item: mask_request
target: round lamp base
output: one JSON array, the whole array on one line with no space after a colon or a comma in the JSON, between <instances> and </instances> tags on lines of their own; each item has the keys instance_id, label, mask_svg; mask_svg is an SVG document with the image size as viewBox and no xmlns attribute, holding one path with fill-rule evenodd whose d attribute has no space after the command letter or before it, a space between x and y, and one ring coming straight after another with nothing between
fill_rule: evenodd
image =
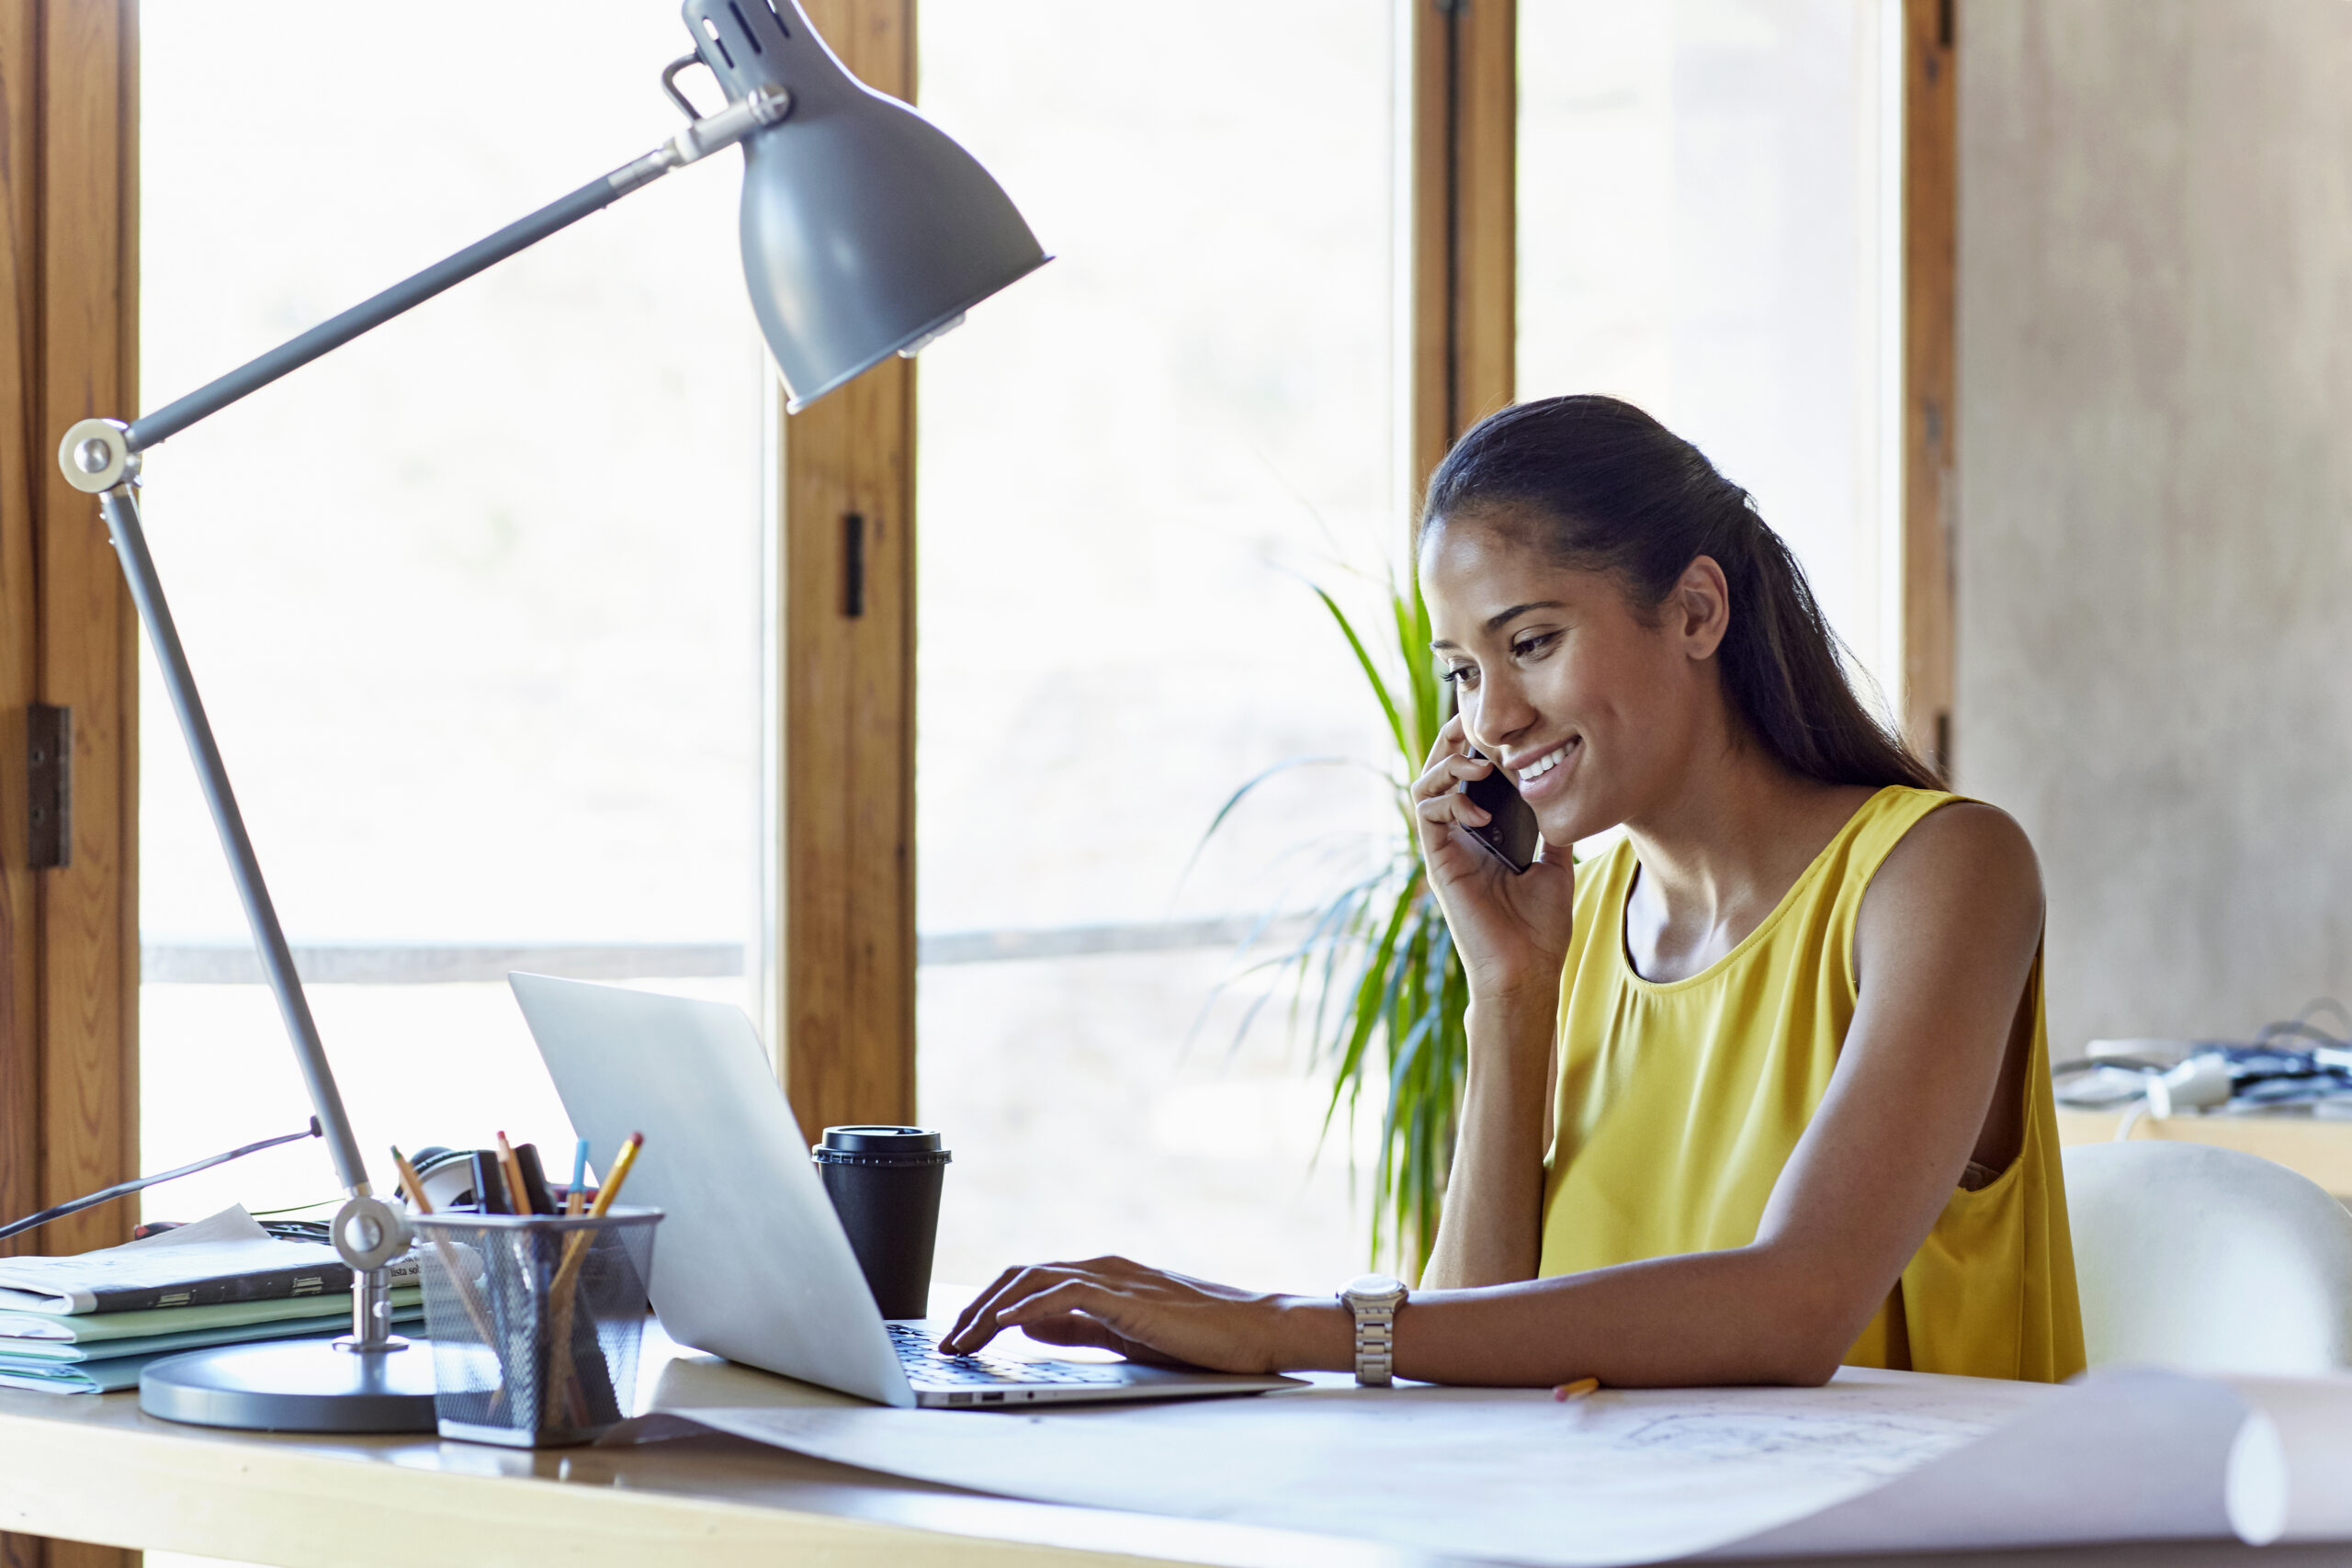
<instances>
[{"instance_id":1,"label":"round lamp base","mask_svg":"<svg viewBox=\"0 0 2352 1568\"><path fill-rule=\"evenodd\" d=\"M341 1349L323 1338L235 1345L193 1351L155 1361L141 1371L139 1401L143 1413L176 1422L237 1429L337 1433L430 1433L435 1430L431 1347L419 1341L399 1350L364 1354Z\"/></svg>"}]
</instances>

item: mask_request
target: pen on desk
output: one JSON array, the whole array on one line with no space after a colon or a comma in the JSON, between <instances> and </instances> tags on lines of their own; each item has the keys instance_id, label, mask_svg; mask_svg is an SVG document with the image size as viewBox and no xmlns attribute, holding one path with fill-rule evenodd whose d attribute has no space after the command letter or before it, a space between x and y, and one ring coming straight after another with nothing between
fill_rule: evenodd
<instances>
[{"instance_id":1,"label":"pen on desk","mask_svg":"<svg viewBox=\"0 0 2352 1568\"><path fill-rule=\"evenodd\" d=\"M510 1193L515 1214L528 1215L534 1212L519 1166L505 1132L500 1131L494 1134L500 1167Z\"/></svg>"},{"instance_id":2,"label":"pen on desk","mask_svg":"<svg viewBox=\"0 0 2352 1568\"><path fill-rule=\"evenodd\" d=\"M1551 1392L1554 1402L1567 1403L1582 1398L1597 1391L1600 1386L1598 1378L1589 1376L1556 1386Z\"/></svg>"},{"instance_id":3,"label":"pen on desk","mask_svg":"<svg viewBox=\"0 0 2352 1568\"><path fill-rule=\"evenodd\" d=\"M590 1145L588 1139L581 1138L576 1143L575 1162L566 1200L565 1213L569 1216L578 1216L583 1212L585 1201L585 1181Z\"/></svg>"}]
</instances>

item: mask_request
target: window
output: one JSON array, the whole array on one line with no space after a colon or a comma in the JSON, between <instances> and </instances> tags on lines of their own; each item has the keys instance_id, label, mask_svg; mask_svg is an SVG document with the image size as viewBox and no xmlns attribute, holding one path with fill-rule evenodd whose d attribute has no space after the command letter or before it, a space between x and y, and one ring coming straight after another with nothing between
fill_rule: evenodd
<instances>
[{"instance_id":1,"label":"window","mask_svg":"<svg viewBox=\"0 0 2352 1568\"><path fill-rule=\"evenodd\" d=\"M289 937L309 953L312 1003L367 1156L382 1177L388 1143L481 1145L500 1128L568 1151L570 1133L502 976L511 965L547 967L744 999L743 945L754 925L762 358L735 262L735 179L694 169L643 192L154 450L144 495L153 547ZM683 43L673 10L607 0L535 0L498 11L441 0L407 8L396 28L365 6L148 6L141 14L141 386L153 407L657 143L677 122L654 77ZM310 1111L153 665L141 710L142 1165L150 1170L300 1125ZM321 1151L301 1144L152 1192L149 1215L191 1218L234 1199L263 1209L335 1197Z\"/></svg>"},{"instance_id":2,"label":"window","mask_svg":"<svg viewBox=\"0 0 2352 1568\"><path fill-rule=\"evenodd\" d=\"M1520 0L1518 381L1521 398L1594 389L1630 398L1696 444L1756 498L1765 519L1791 543L1831 620L1868 672L1895 699L1899 632L1895 430L1898 320L1895 11L1876 0L1685 0L1634 6L1597 0Z\"/></svg>"},{"instance_id":3,"label":"window","mask_svg":"<svg viewBox=\"0 0 2352 1568\"><path fill-rule=\"evenodd\" d=\"M1362 773L1306 768L1271 784L1184 874L1218 804L1253 773L1295 754L1379 758L1377 714L1306 579L1363 596L1346 568L1379 576L1403 541L1397 428L1396 15L1352 0L1271 0L1250 10L1245 48L1226 30L1090 0L924 0L920 12L921 104L998 175L1057 259L924 354L920 368L919 918L925 938L919 1014L921 1112L956 1149L939 1246L942 1278L982 1280L1011 1262L1113 1250L1214 1275L1323 1289L1361 1264L1362 1225L1349 1207L1344 1132L1310 1172L1322 1095L1272 1010L1237 1050L1238 1005L1202 1008L1250 919L1312 897L1390 821Z\"/></svg>"},{"instance_id":4,"label":"window","mask_svg":"<svg viewBox=\"0 0 2352 1568\"><path fill-rule=\"evenodd\" d=\"M923 107L996 170L1058 259L925 353L919 377L921 1109L959 1151L939 1270L970 1280L1019 1258L1114 1247L1208 1272L1319 1286L1362 1257L1342 1135L1313 1168L1320 1082L1270 1016L1237 1048L1238 998L1203 1005L1247 921L1308 902L1389 829L1378 785L1341 768L1302 769L1271 782L1193 863L1211 813L1245 778L1295 755L1379 757L1383 742L1359 679L1302 580L1369 598L1397 557L1408 509L1404 422L1404 7L1277 0L1252 10L1248 41L1083 0L925 0L917 39ZM289 930L320 966L314 1002L367 1145L565 1134L498 975L519 945L562 968L739 998L758 914L761 362L733 264L733 181L706 171L666 182L153 453L147 472L153 541ZM1517 387L1621 390L1701 442L1792 540L1866 668L1894 672L1892 164L1891 11L1864 0L1689 0L1656 8L1521 0ZM679 45L667 10L537 0L502 14L568 96L562 114L525 92L471 9L441 0L392 35L339 9L210 8L143 17L143 380L151 406L649 145L674 123L650 75ZM306 1112L167 712L150 701L143 720L146 1167L297 1125ZM327 1197L321 1162L299 1149L158 1194L159 1213Z\"/></svg>"}]
</instances>

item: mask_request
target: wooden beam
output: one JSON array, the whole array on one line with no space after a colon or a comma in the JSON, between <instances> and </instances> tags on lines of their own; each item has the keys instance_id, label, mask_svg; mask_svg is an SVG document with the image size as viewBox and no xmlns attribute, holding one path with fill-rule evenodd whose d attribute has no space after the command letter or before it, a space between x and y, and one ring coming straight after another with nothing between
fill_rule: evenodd
<instances>
[{"instance_id":1,"label":"wooden beam","mask_svg":"<svg viewBox=\"0 0 2352 1568\"><path fill-rule=\"evenodd\" d=\"M93 415L135 415L136 275L130 235L135 223L135 8L125 0L50 0L46 12L43 177L41 415L32 458L44 488L39 520L40 682L45 701L72 709L74 809L71 864L41 874L44 1200L54 1201L133 1175L137 1158L136 623L126 585L92 499L67 485L56 465L55 444L71 423ZM110 1205L47 1227L42 1250L71 1251L127 1241L133 1216L128 1205Z\"/></svg>"},{"instance_id":2,"label":"wooden beam","mask_svg":"<svg viewBox=\"0 0 2352 1568\"><path fill-rule=\"evenodd\" d=\"M1412 9L1406 67L1409 73L1409 181L1408 441L1409 503L1416 514L1427 481L1458 432L1453 414L1453 89L1454 11L1439 0L1408 0Z\"/></svg>"},{"instance_id":3,"label":"wooden beam","mask_svg":"<svg viewBox=\"0 0 2352 1568\"><path fill-rule=\"evenodd\" d=\"M65 485L55 457L62 433L81 417L136 415L136 0L26 0L0 15L0 219L7 227L0 270L0 1207L10 1216L125 1179L138 1156L136 810L136 619L93 499ZM71 861L61 869L26 870L25 713L35 700L73 711ZM58 1222L10 1248L66 1253L128 1240L133 1206L116 1203ZM111 1548L10 1535L0 1541L7 1568L130 1568L139 1554Z\"/></svg>"},{"instance_id":4,"label":"wooden beam","mask_svg":"<svg viewBox=\"0 0 2352 1568\"><path fill-rule=\"evenodd\" d=\"M1478 419L1508 404L1515 395L1517 23L1515 0L1413 0L1411 79L1411 474L1415 496L1454 440Z\"/></svg>"},{"instance_id":5,"label":"wooden beam","mask_svg":"<svg viewBox=\"0 0 2352 1568\"><path fill-rule=\"evenodd\" d=\"M1903 341L1902 562L1904 723L1911 745L1948 778L1951 773L1956 651L1952 553L1955 397L1957 165L1956 0L1905 0L1903 105Z\"/></svg>"},{"instance_id":6,"label":"wooden beam","mask_svg":"<svg viewBox=\"0 0 2352 1568\"><path fill-rule=\"evenodd\" d=\"M0 7L0 1217L13 1217L40 1208L40 876L28 867L27 709L40 697L35 514L46 493L40 372L41 254L40 186L26 163L39 146L40 13L31 6ZM8 1255L37 1250L39 1238L28 1235L0 1245ZM0 1540L0 1562L16 1562Z\"/></svg>"},{"instance_id":7,"label":"wooden beam","mask_svg":"<svg viewBox=\"0 0 2352 1568\"><path fill-rule=\"evenodd\" d=\"M826 1124L910 1122L915 1111L914 737L915 521L913 486L914 365L896 359L786 421L783 437L778 660L781 748L779 814L779 1066L788 1095L812 1141ZM806 0L810 20L856 76L879 90L911 101L915 84L913 0Z\"/></svg>"},{"instance_id":8,"label":"wooden beam","mask_svg":"<svg viewBox=\"0 0 2352 1568\"><path fill-rule=\"evenodd\" d=\"M1506 406L1515 398L1516 249L1517 11L1515 0L1456 0L1454 15L1454 202L1453 340L1455 367L1453 414L1456 436L1479 419Z\"/></svg>"}]
</instances>

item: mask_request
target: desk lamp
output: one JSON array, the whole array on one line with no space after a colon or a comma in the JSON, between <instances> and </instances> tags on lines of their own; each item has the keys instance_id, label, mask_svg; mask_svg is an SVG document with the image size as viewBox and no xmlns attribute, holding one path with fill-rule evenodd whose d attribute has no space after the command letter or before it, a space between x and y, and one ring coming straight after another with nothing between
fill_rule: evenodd
<instances>
[{"instance_id":1,"label":"desk lamp","mask_svg":"<svg viewBox=\"0 0 2352 1568\"><path fill-rule=\"evenodd\" d=\"M961 321L967 310L1047 261L1018 210L977 160L910 108L856 82L812 28L796 0L685 0L682 13L695 51L664 68L662 85L690 122L665 144L136 422L83 420L64 435L60 462L75 488L96 495L175 712L345 1199L332 1223L333 1244L355 1273L353 1334L341 1339L250 1344L192 1352L149 1366L141 1379L141 1409L169 1419L220 1427L338 1432L434 1430L431 1359L391 1335L387 1268L411 1243L401 1213L375 1195L144 539L137 499L141 453L283 376L678 168L740 143L745 152L740 240L753 311L796 412L895 354L909 355ZM697 62L712 71L728 95L724 108L702 117L677 85L678 73Z\"/></svg>"}]
</instances>

